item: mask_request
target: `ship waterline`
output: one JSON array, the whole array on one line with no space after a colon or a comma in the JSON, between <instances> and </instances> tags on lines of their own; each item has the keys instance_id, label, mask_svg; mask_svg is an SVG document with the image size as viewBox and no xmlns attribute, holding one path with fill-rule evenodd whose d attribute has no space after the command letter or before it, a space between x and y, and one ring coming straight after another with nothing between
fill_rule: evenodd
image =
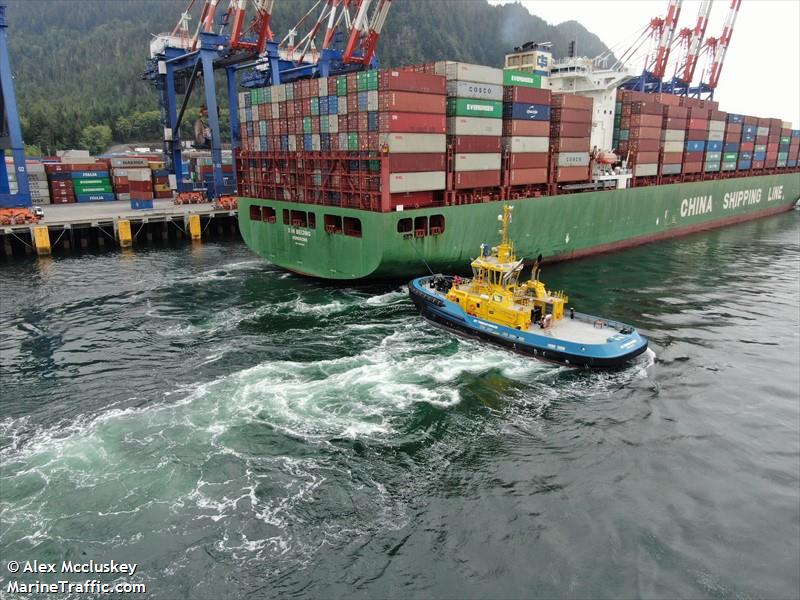
<instances>
[{"instance_id":1,"label":"ship waterline","mask_svg":"<svg viewBox=\"0 0 800 600\"><path fill-rule=\"evenodd\" d=\"M424 272L427 264L432 270L457 272L475 256L482 241L495 238L501 202L435 207L382 213L324 205L243 197L239 199L239 225L244 240L254 252L279 267L314 277L339 280L407 277ZM563 260L613 250L766 216L791 209L800 198L800 172L731 178L614 190L516 199L513 227L518 255L531 259L541 253L548 260Z\"/></svg>"}]
</instances>

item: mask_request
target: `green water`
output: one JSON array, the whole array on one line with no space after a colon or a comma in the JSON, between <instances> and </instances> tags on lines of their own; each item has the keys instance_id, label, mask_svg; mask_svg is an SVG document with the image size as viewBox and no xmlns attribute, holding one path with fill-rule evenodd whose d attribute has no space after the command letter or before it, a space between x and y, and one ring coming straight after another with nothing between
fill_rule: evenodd
<instances>
[{"instance_id":1,"label":"green water","mask_svg":"<svg viewBox=\"0 0 800 600\"><path fill-rule=\"evenodd\" d=\"M44 261L2 262L2 417L0 421L0 586L50 577L7 573L7 561L116 560L139 563L133 581L146 583L151 598L391 597L506 598L526 597L789 598L800 596L800 308L800 213L794 212L748 224L545 268L544 278L552 288L566 287L575 308L637 324L651 340L651 351L626 370L612 373L581 372L549 365L450 335L419 320L399 283L335 287L270 268L239 244L167 247L127 254L67 255Z\"/></svg>"}]
</instances>

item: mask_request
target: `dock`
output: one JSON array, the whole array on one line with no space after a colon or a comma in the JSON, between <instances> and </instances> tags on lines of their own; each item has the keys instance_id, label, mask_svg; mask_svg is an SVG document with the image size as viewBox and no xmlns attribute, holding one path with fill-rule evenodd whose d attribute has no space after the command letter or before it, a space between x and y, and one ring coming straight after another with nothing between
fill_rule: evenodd
<instances>
[{"instance_id":1,"label":"dock","mask_svg":"<svg viewBox=\"0 0 800 600\"><path fill-rule=\"evenodd\" d=\"M134 248L151 244L184 240L198 242L203 241L241 239L238 226L237 211L219 208L210 203L175 205L172 199L154 200L152 209L134 210L129 201L117 201L77 204L54 204L41 206L45 216L36 224L0 225L0 256L48 255L55 252L123 248Z\"/></svg>"}]
</instances>

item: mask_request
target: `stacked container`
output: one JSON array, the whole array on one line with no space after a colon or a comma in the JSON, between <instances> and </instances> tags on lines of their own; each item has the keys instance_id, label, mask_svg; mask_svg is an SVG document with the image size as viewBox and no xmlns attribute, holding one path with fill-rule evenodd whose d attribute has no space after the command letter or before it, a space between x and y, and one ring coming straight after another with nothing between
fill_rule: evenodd
<instances>
[{"instance_id":1,"label":"stacked container","mask_svg":"<svg viewBox=\"0 0 800 600\"><path fill-rule=\"evenodd\" d=\"M567 94L553 94L551 102L550 146L553 154L554 171L551 175L554 182L586 181L589 177L589 156L591 137L593 100L591 98Z\"/></svg>"},{"instance_id":2,"label":"stacked container","mask_svg":"<svg viewBox=\"0 0 800 600\"><path fill-rule=\"evenodd\" d=\"M134 169L142 169L148 166L148 159L139 157L117 157L110 160L111 173L113 185L116 194L117 200L128 201L132 199L131 192L131 184L129 178L129 170Z\"/></svg>"},{"instance_id":3,"label":"stacked container","mask_svg":"<svg viewBox=\"0 0 800 600\"><path fill-rule=\"evenodd\" d=\"M789 157L787 161L787 167L797 167L800 160L800 130L792 130L790 136L789 153Z\"/></svg>"},{"instance_id":4,"label":"stacked container","mask_svg":"<svg viewBox=\"0 0 800 600\"><path fill-rule=\"evenodd\" d=\"M54 204L75 203L75 196L69 166L61 163L49 163L45 165L45 171L47 175L50 192L51 200Z\"/></svg>"},{"instance_id":5,"label":"stacked container","mask_svg":"<svg viewBox=\"0 0 800 600\"><path fill-rule=\"evenodd\" d=\"M668 105L663 107L663 129L661 135L661 175L675 175L681 173L688 115L688 108L675 105Z\"/></svg>"},{"instance_id":6,"label":"stacked container","mask_svg":"<svg viewBox=\"0 0 800 600\"><path fill-rule=\"evenodd\" d=\"M166 164L162 161L149 160L148 165L151 171L151 175L153 186L153 194L154 198L172 198L172 191L169 184L169 171L165 168Z\"/></svg>"},{"instance_id":7,"label":"stacked container","mask_svg":"<svg viewBox=\"0 0 800 600\"><path fill-rule=\"evenodd\" d=\"M697 106L688 106L686 137L683 161L683 173L698 173L703 171L704 165L704 160L710 160L705 155L705 148L708 132L708 126L710 109Z\"/></svg>"},{"instance_id":8,"label":"stacked container","mask_svg":"<svg viewBox=\"0 0 800 600\"><path fill-rule=\"evenodd\" d=\"M648 101L635 101L623 106L624 112L621 125L628 130L628 162L633 168L633 172L635 177L654 176L658 174L659 151L661 143L664 107L656 102Z\"/></svg>"},{"instance_id":9,"label":"stacked container","mask_svg":"<svg viewBox=\"0 0 800 600\"><path fill-rule=\"evenodd\" d=\"M764 158L762 168L771 168L775 166L777 161L777 152L771 153L770 154L768 146L769 138L769 119L763 118L754 118L756 122L755 124L756 130L755 142L756 150L763 152Z\"/></svg>"},{"instance_id":10,"label":"stacked container","mask_svg":"<svg viewBox=\"0 0 800 600\"><path fill-rule=\"evenodd\" d=\"M505 70L504 75L503 100L504 100L503 142L507 158L507 168L505 185L529 185L546 183L548 179L551 103L551 94L549 90L534 87L542 81L531 75Z\"/></svg>"},{"instance_id":11,"label":"stacked container","mask_svg":"<svg viewBox=\"0 0 800 600\"><path fill-rule=\"evenodd\" d=\"M703 169L704 172L712 172L721 170L722 166L722 151L725 145L725 141L727 122L727 113L713 109L709 110L709 118L704 150L705 154ZM707 170L708 167L717 163L717 168L713 169Z\"/></svg>"},{"instance_id":12,"label":"stacked container","mask_svg":"<svg viewBox=\"0 0 800 600\"><path fill-rule=\"evenodd\" d=\"M31 198L33 205L51 204L49 186L44 164L37 162L27 162L27 169ZM13 172L11 169L9 173Z\"/></svg>"},{"instance_id":13,"label":"stacked container","mask_svg":"<svg viewBox=\"0 0 800 600\"><path fill-rule=\"evenodd\" d=\"M435 73L446 78L447 95L447 131L453 152L450 168L453 189L496 187L500 185L501 150L500 146L503 124L503 108L502 95L503 71L492 67L447 61L435 62Z\"/></svg>"},{"instance_id":14,"label":"stacked container","mask_svg":"<svg viewBox=\"0 0 800 600\"><path fill-rule=\"evenodd\" d=\"M783 122L782 123L778 148L778 156L777 167L782 168L786 167L788 164L790 143L791 141L791 123Z\"/></svg>"},{"instance_id":15,"label":"stacked container","mask_svg":"<svg viewBox=\"0 0 800 600\"><path fill-rule=\"evenodd\" d=\"M745 116L734 114L726 114L725 132L722 142L722 146L719 150L720 155L718 167L713 171L720 171L722 167L722 157L726 147L729 152L738 142L738 147L742 154L742 160L740 161L739 168L744 168L749 159L750 165L745 167L748 169L752 168L752 159L754 148L754 132L751 136L750 128L744 125Z\"/></svg>"},{"instance_id":16,"label":"stacked container","mask_svg":"<svg viewBox=\"0 0 800 600\"><path fill-rule=\"evenodd\" d=\"M109 173L104 164L95 163L104 170L94 169L84 169L84 165L74 165L71 173L72 183L75 193L75 201L80 202L111 201L116 199L113 192Z\"/></svg>"}]
</instances>

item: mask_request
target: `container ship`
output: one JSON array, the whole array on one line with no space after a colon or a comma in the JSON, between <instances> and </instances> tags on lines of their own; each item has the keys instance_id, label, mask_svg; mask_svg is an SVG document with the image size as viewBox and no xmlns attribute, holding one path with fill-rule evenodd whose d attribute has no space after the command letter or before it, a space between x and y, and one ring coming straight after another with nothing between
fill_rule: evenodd
<instances>
[{"instance_id":1,"label":"container ship","mask_svg":"<svg viewBox=\"0 0 800 600\"><path fill-rule=\"evenodd\" d=\"M791 210L800 196L800 131L782 120L723 112L716 101L687 96L622 89L631 73L598 68L588 59L570 58L555 62L548 48L529 45L506 56L505 69L447 61L393 69L371 70L248 90L239 95L240 144L235 154L241 235L252 250L275 265L304 275L332 279L397 278L418 274L424 269L457 272L475 256L482 241L494 237L500 202L513 201L518 254L561 260L627 247Z\"/></svg>"}]
</instances>

